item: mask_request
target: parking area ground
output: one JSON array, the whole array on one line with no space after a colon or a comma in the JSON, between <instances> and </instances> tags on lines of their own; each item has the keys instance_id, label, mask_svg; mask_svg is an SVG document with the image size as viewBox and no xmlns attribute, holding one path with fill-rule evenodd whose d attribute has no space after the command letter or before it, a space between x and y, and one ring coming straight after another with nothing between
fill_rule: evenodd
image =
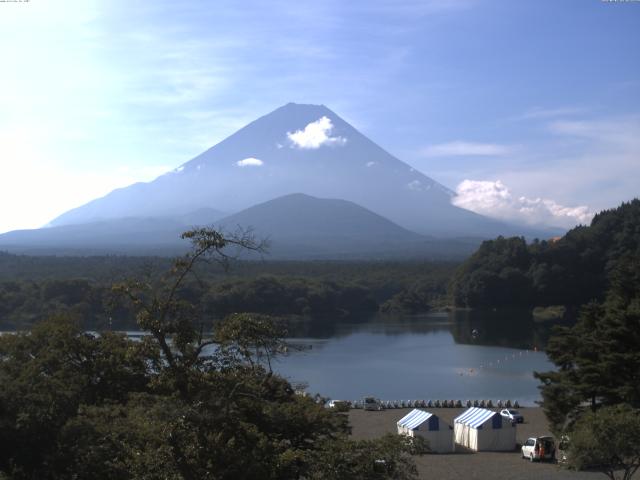
<instances>
[{"instance_id":1,"label":"parking area ground","mask_svg":"<svg viewBox=\"0 0 640 480\"><path fill-rule=\"evenodd\" d=\"M521 458L519 447L517 452L486 452L470 453L460 449L454 454L429 454L415 458L421 479L487 479L504 480L508 479L529 480L549 479L570 480L587 480L605 478L600 472L572 472L551 463L533 463ZM349 416L353 438L366 439L376 438L387 433L397 433L396 422L412 409L392 409L378 412L351 410ZM551 435L546 419L540 408L520 408L526 422L517 425L517 440L519 445L531 436ZM426 409L432 412L448 423L453 424L453 419L465 410L452 408Z\"/></svg>"}]
</instances>

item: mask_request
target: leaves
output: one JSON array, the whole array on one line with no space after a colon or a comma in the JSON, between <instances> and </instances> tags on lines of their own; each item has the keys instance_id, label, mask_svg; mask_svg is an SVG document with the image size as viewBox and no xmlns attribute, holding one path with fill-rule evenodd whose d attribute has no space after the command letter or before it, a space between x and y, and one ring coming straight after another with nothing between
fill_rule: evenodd
<instances>
[{"instance_id":1,"label":"leaves","mask_svg":"<svg viewBox=\"0 0 640 480\"><path fill-rule=\"evenodd\" d=\"M259 249L247 236L228 237L207 229L184 234L193 244L193 251L176 261L165 277L122 282L113 289L135 308L139 325L149 333L138 342L113 333L85 334L77 322L62 316L40 324L30 332L0 336L0 471L0 478L22 479L157 479L170 480L344 478L414 479L416 470L409 457L416 446L394 436L377 441L355 442L348 439L347 416L332 411L306 396L296 394L290 384L271 370L270 361L287 350L284 327L269 316L245 313L233 314L213 326L211 334L206 333L194 307L179 293L200 262L208 257L224 262L230 257L221 250L233 246Z\"/></svg>"},{"instance_id":2,"label":"leaves","mask_svg":"<svg viewBox=\"0 0 640 480\"><path fill-rule=\"evenodd\" d=\"M640 199L635 199L613 210L605 211L595 216L589 227L579 226L571 230L561 238L550 241L537 241L527 244L523 238L502 238L483 242L479 249L458 268L451 283L450 293L456 306L471 307L540 306L557 305L579 306L594 300L602 302L608 289L616 280L612 276L618 265L640 254Z\"/></svg>"},{"instance_id":3,"label":"leaves","mask_svg":"<svg viewBox=\"0 0 640 480\"><path fill-rule=\"evenodd\" d=\"M588 468L601 471L613 480L617 478L630 479L640 466L640 410L632 408L626 405L618 405L609 407L604 407L595 412L590 412L578 421L572 431L569 444L568 461L569 466L576 469L584 469Z\"/></svg>"},{"instance_id":4,"label":"leaves","mask_svg":"<svg viewBox=\"0 0 640 480\"><path fill-rule=\"evenodd\" d=\"M612 276L627 279L623 282L614 282L607 295L606 301L600 304L590 303L583 308L578 322L575 326L556 329L547 346L547 354L558 368L555 372L537 373L536 377L543 381L541 388L544 409L556 432L561 433L570 426L580 415L586 402L594 412L599 405L627 404L640 409L640 310L638 306L640 299L640 277L635 273L640 265L640 258L634 258L618 264Z\"/></svg>"}]
</instances>

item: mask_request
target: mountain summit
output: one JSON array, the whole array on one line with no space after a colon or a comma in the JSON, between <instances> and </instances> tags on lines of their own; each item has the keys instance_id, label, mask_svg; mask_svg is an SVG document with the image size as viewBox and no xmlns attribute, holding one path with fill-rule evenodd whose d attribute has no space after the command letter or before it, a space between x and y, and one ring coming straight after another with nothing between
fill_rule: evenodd
<instances>
[{"instance_id":1,"label":"mountain summit","mask_svg":"<svg viewBox=\"0 0 640 480\"><path fill-rule=\"evenodd\" d=\"M157 217L185 215L206 207L231 214L278 197L299 192L316 197L341 199L353 202L380 215L405 228L419 233L443 237L454 236L488 237L503 234L525 233L514 228L452 205L450 190L396 158L370 140L325 106L290 103L256 120L188 162L148 183L138 183L118 190L63 214L51 222L52 227L130 217Z\"/></svg>"}]
</instances>

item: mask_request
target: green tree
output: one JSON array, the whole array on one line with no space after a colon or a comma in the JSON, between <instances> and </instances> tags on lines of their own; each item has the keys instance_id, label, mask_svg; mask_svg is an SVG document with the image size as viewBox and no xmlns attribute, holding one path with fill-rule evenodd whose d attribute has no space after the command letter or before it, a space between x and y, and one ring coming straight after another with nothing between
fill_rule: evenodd
<instances>
[{"instance_id":1,"label":"green tree","mask_svg":"<svg viewBox=\"0 0 640 480\"><path fill-rule=\"evenodd\" d=\"M152 335L149 342L159 350L162 357L160 361L154 363L154 368L169 389L174 389L185 398L189 397L190 379L209 369L208 358L201 355L206 348L217 343L214 337L205 338L203 334L203 318L197 318L197 312L193 304L180 297L179 292L184 286L189 276L197 275L195 269L199 262L213 261L227 269L232 257L226 253L228 249L262 251L265 247L264 243L257 242L250 233L240 230L235 234L227 236L213 229L202 228L183 233L182 238L190 241L192 245L191 251L176 260L168 274L155 281L132 280L114 286L115 291L127 297L131 302L136 315L138 326Z\"/></svg>"},{"instance_id":2,"label":"green tree","mask_svg":"<svg viewBox=\"0 0 640 480\"><path fill-rule=\"evenodd\" d=\"M57 456L57 440L61 428L76 415L81 405L124 401L131 393L146 391L149 371L142 345L127 340L123 336L107 333L97 338L83 333L77 322L61 317L55 317L34 327L31 332L0 336L0 446L0 471L22 473L15 478L51 478L48 473Z\"/></svg>"},{"instance_id":3,"label":"green tree","mask_svg":"<svg viewBox=\"0 0 640 480\"><path fill-rule=\"evenodd\" d=\"M577 325L556 329L547 346L547 354L557 367L555 371L534 374L542 381L543 408L556 433L560 433L579 417L586 403L594 411L601 405L613 405L624 403L640 409L640 255L620 259L611 276L611 287L604 304L590 304L583 308Z\"/></svg>"},{"instance_id":4,"label":"green tree","mask_svg":"<svg viewBox=\"0 0 640 480\"><path fill-rule=\"evenodd\" d=\"M532 287L530 279L522 273L529 269L531 261L531 256L524 238L515 237L511 238L498 237L497 239L483 242L479 249L465 262L458 268L450 285L451 294L456 305L468 307L494 307L527 304L530 300Z\"/></svg>"},{"instance_id":5,"label":"green tree","mask_svg":"<svg viewBox=\"0 0 640 480\"><path fill-rule=\"evenodd\" d=\"M571 433L567 461L570 468L581 469L589 468L600 471L612 480L630 480L640 466L640 410L631 408L625 405L618 405L609 407L604 407L595 412L589 412L578 421Z\"/></svg>"},{"instance_id":6,"label":"green tree","mask_svg":"<svg viewBox=\"0 0 640 480\"><path fill-rule=\"evenodd\" d=\"M635 199L612 210L601 212L594 217L590 226L579 226L569 231L562 238L551 241L534 241L528 245L523 238L502 238L483 242L479 249L457 269L450 286L450 294L455 305L466 307L490 307L517 306L526 307L556 305L560 304L571 307L577 307L591 301L602 302L611 283L611 276L621 257L637 255L640 247L640 199Z\"/></svg>"},{"instance_id":7,"label":"green tree","mask_svg":"<svg viewBox=\"0 0 640 480\"><path fill-rule=\"evenodd\" d=\"M312 453L315 458L308 478L312 480L381 480L391 478L401 480L415 478L417 471L416 467L410 457L411 454L420 454L428 451L428 445L422 437L408 437L388 434L377 440L367 440L351 441L343 438L336 441L326 442L320 450Z\"/></svg>"},{"instance_id":8,"label":"green tree","mask_svg":"<svg viewBox=\"0 0 640 480\"><path fill-rule=\"evenodd\" d=\"M137 343L117 334L86 335L78 323L62 317L48 321L23 334L0 336L0 449L0 473L14 480L39 479L174 479L179 480L341 478L335 476L337 444L345 447L353 478L414 479L415 470L407 455L416 451L403 441L386 439L364 443L350 441L346 415L330 411L306 396L296 394L290 384L271 370L270 361L285 349L282 327L266 315L234 314L213 325L209 335L192 304L178 294L188 278L196 273L196 265L207 258L225 265L229 260L225 249L232 247L258 249L262 246L247 235L224 237L221 233L203 228L183 235L193 243L192 251L178 260L167 276L154 280L132 281L117 285L116 290L130 300L141 328L150 333Z\"/></svg>"}]
</instances>

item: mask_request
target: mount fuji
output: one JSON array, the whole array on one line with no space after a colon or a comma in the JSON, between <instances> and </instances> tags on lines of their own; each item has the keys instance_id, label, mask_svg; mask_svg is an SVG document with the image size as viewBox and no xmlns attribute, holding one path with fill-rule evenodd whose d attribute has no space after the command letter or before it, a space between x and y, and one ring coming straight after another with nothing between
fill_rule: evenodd
<instances>
[{"instance_id":1,"label":"mount fuji","mask_svg":"<svg viewBox=\"0 0 640 480\"><path fill-rule=\"evenodd\" d=\"M166 220L172 232L186 219L198 220L197 224L226 223L222 217L238 215L266 227L271 216L279 216L278 209L292 201L268 203L275 199L298 193L319 200L329 199L342 200L358 206L367 220L360 222L363 237L371 237L365 228L376 215L375 228L379 231L381 217L395 242L405 233L406 238L415 241L416 234L439 239L458 237L488 238L500 235L550 236L549 232L532 231L491 219L452 205L454 192L391 155L323 105L305 105L290 103L254 121L188 162L148 183L138 183L117 190L67 212L52 220L49 228L20 233L19 238L26 243L36 234L39 245L45 246L51 232L62 238L70 226L76 234L83 224L89 231L97 225L120 225L127 218L127 229L119 243L123 245L132 234L132 219L144 219L145 226L154 221L154 230L162 230L161 223ZM345 204L325 203L314 231L318 236L324 225L335 227L328 219L332 216L327 209L335 208L334 217ZM239 215L242 211L266 202L268 208L261 209L260 223L255 215ZM0 236L0 245L15 244L15 232ZM280 223L279 231L295 231L295 222L287 229ZM311 209L309 215L312 221L315 210ZM313 202L302 202L306 205L317 205ZM139 236L135 243L144 243ZM211 212L208 218L203 212Z\"/></svg>"}]
</instances>

